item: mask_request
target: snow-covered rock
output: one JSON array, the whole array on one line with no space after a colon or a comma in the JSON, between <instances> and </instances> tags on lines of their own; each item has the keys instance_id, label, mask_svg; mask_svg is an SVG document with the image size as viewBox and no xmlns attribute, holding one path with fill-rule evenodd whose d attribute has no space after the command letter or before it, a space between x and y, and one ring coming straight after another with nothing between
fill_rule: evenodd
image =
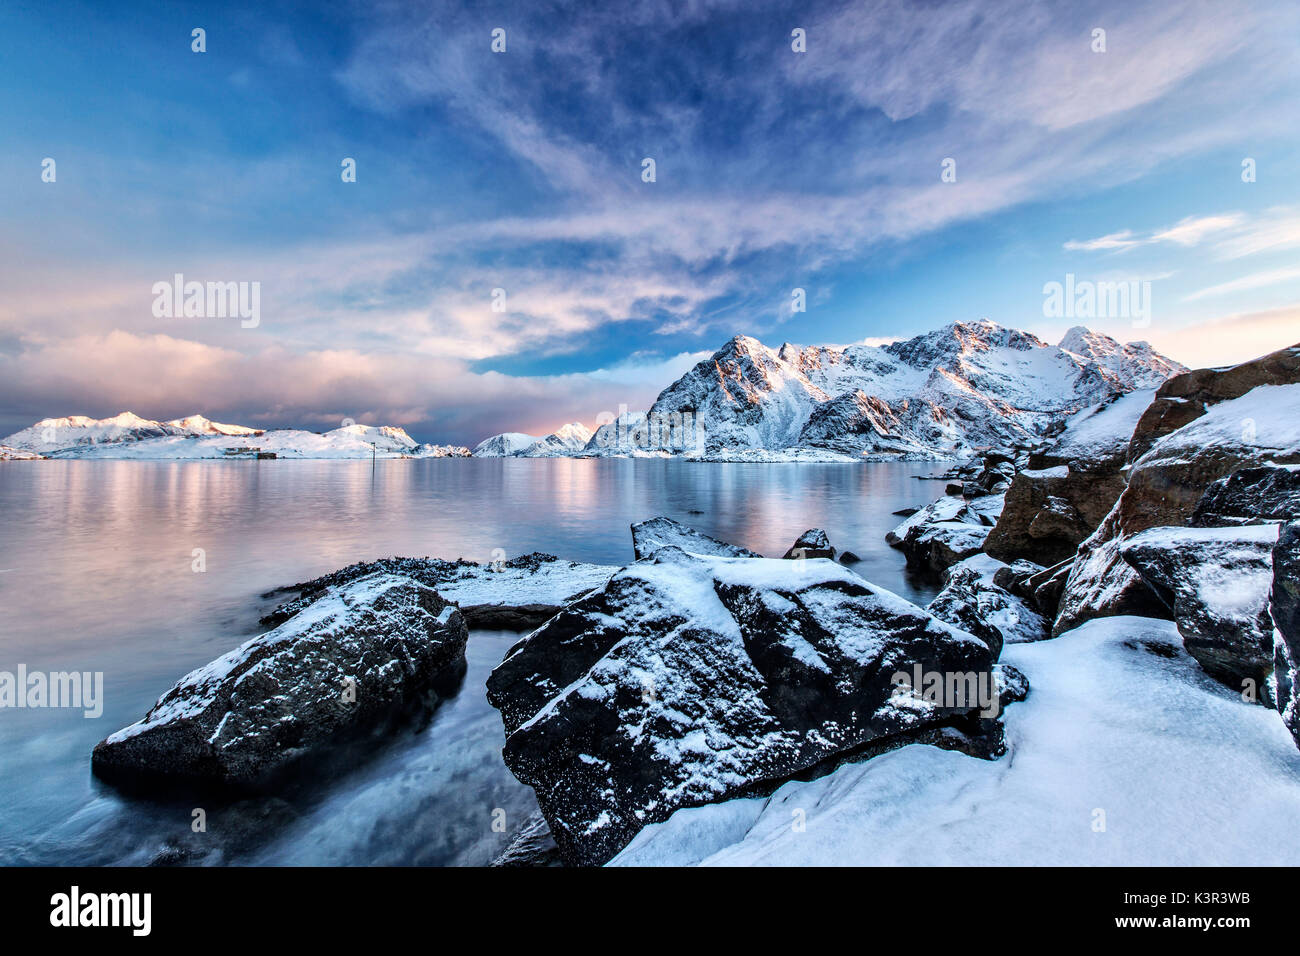
<instances>
[{"instance_id":1,"label":"snow-covered rock","mask_svg":"<svg viewBox=\"0 0 1300 956\"><path fill-rule=\"evenodd\" d=\"M1300 843L1279 836L1300 830L1300 755L1277 717L1210 679L1184 650L1172 623L1137 618L1096 620L1053 641L1007 646L1003 657L1025 673L1034 687L1027 700L1004 712L1007 756L993 763L929 746L910 745L808 782L788 782L773 794L678 811L666 822L649 826L613 861L615 865L660 865L1069 866L1300 865Z\"/></svg>"},{"instance_id":2,"label":"snow-covered rock","mask_svg":"<svg viewBox=\"0 0 1300 956\"><path fill-rule=\"evenodd\" d=\"M675 547L692 554L725 557L763 557L756 552L720 541L665 516L660 516L631 525L635 560L640 561L650 557L662 547Z\"/></svg>"},{"instance_id":3,"label":"snow-covered rock","mask_svg":"<svg viewBox=\"0 0 1300 956\"><path fill-rule=\"evenodd\" d=\"M974 525L983 525L978 514L971 508L966 500L959 496L945 496L922 508L916 510L898 525L886 534L886 542L894 546L899 546L913 533L919 533L924 527L938 523L957 521Z\"/></svg>"},{"instance_id":4,"label":"snow-covered rock","mask_svg":"<svg viewBox=\"0 0 1300 956\"><path fill-rule=\"evenodd\" d=\"M1050 636L1050 622L1021 598L1009 592L995 582L997 572L1009 566L985 554L976 554L957 563L944 572L944 588L927 606L928 612L986 641L995 659L1000 655L1004 644L1023 643L1045 639Z\"/></svg>"},{"instance_id":5,"label":"snow-covered rock","mask_svg":"<svg viewBox=\"0 0 1300 956\"><path fill-rule=\"evenodd\" d=\"M523 457L564 457L576 455L584 449L594 434L581 423L569 423L529 446L519 454Z\"/></svg>"},{"instance_id":6,"label":"snow-covered rock","mask_svg":"<svg viewBox=\"0 0 1300 956\"><path fill-rule=\"evenodd\" d=\"M460 612L431 589L401 576L376 574L331 589L282 625L185 676L154 705L142 720L113 734L96 746L91 763L96 775L126 784L161 779L246 787L270 784L300 758L321 754L345 736L364 732L409 708L427 705L435 677L456 665L463 666L467 629Z\"/></svg>"},{"instance_id":7,"label":"snow-covered rock","mask_svg":"<svg viewBox=\"0 0 1300 956\"><path fill-rule=\"evenodd\" d=\"M531 447L540 440L537 436L514 432L506 432L491 437L479 443L472 451L473 456L481 458L492 457L510 457L518 455Z\"/></svg>"},{"instance_id":8,"label":"snow-covered rock","mask_svg":"<svg viewBox=\"0 0 1300 956\"><path fill-rule=\"evenodd\" d=\"M931 523L904 539L900 546L904 553L909 566L939 573L959 562L981 551L990 532L990 527L983 525L974 525L960 521Z\"/></svg>"},{"instance_id":9,"label":"snow-covered rock","mask_svg":"<svg viewBox=\"0 0 1300 956\"><path fill-rule=\"evenodd\" d=\"M469 625L478 629L528 630L548 619L566 605L596 588L603 587L618 567L565 561L549 554L533 553L506 560L482 564L464 560L450 561L433 558L394 557L354 564L316 579L279 589L275 593L296 593L295 597L286 601L262 618L262 626L273 627L293 617L333 588L379 573L398 575L435 589L445 598L458 606Z\"/></svg>"},{"instance_id":10,"label":"snow-covered rock","mask_svg":"<svg viewBox=\"0 0 1300 956\"><path fill-rule=\"evenodd\" d=\"M1221 402L1238 398L1259 385L1274 385L1300 382L1300 344L1234 366L1200 369L1175 376L1159 387L1151 404L1143 413L1134 430L1129 449L1129 461L1137 461L1160 439L1204 414L1208 408Z\"/></svg>"},{"instance_id":11,"label":"snow-covered rock","mask_svg":"<svg viewBox=\"0 0 1300 956\"><path fill-rule=\"evenodd\" d=\"M826 559L800 560L700 557L669 547L617 573L605 588L571 605L514 647L488 680L489 701L500 709L508 738L503 754L514 775L535 789L553 835L570 863L604 863L643 826L666 818L677 808L722 800L750 787L773 783L868 742L935 724L978 708L899 695L895 674L918 666L926 673L983 675L986 689L992 660L984 643Z\"/></svg>"},{"instance_id":12,"label":"snow-covered rock","mask_svg":"<svg viewBox=\"0 0 1300 956\"><path fill-rule=\"evenodd\" d=\"M1029 466L1015 475L1006 494L1006 504L986 546L989 553L1006 562L1020 558L1050 566L1073 555L1081 543L1096 530L1127 485L1125 469L1130 438L1140 416L1152 400L1154 390L1141 389L1111 398L1072 417L1055 443L1046 450L1029 455Z\"/></svg>"},{"instance_id":13,"label":"snow-covered rock","mask_svg":"<svg viewBox=\"0 0 1300 956\"><path fill-rule=\"evenodd\" d=\"M823 529L815 528L806 531L799 536L783 557L787 559L836 558L835 550L832 546L826 533Z\"/></svg>"},{"instance_id":14,"label":"snow-covered rock","mask_svg":"<svg viewBox=\"0 0 1300 956\"><path fill-rule=\"evenodd\" d=\"M1287 464L1300 463L1300 383L1255 386L1238 397L1218 402L1188 423L1156 440L1131 466L1126 489L1096 531L1081 545L1064 592L1054 631L1059 634L1093 617L1121 614L1163 616L1168 612L1119 552L1122 538L1153 527L1187 525L1209 485L1237 470L1273 463ZM1293 372L1300 378L1299 362Z\"/></svg>"},{"instance_id":15,"label":"snow-covered rock","mask_svg":"<svg viewBox=\"0 0 1300 956\"><path fill-rule=\"evenodd\" d=\"M1270 464L1255 468L1242 468L1210 484L1196 506L1190 523L1196 527L1214 527L1250 524L1266 521L1285 521L1300 518L1300 465L1278 465Z\"/></svg>"},{"instance_id":16,"label":"snow-covered rock","mask_svg":"<svg viewBox=\"0 0 1300 956\"><path fill-rule=\"evenodd\" d=\"M1186 648L1208 674L1240 692L1248 692L1270 704L1266 681L1273 665L1273 624L1268 611L1269 592L1273 580L1272 551L1278 536L1278 524L1220 528L1156 527L1126 538L1120 545L1121 555L1171 611Z\"/></svg>"}]
</instances>

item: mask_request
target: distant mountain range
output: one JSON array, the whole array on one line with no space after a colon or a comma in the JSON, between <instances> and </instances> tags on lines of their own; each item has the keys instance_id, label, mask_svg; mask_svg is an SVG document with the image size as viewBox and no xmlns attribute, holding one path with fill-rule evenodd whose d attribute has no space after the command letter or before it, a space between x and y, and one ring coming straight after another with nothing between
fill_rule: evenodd
<instances>
[{"instance_id":1,"label":"distant mountain range","mask_svg":"<svg viewBox=\"0 0 1300 956\"><path fill-rule=\"evenodd\" d=\"M93 419L83 416L45 419L0 441L0 458L27 458L36 457L122 459L214 459L252 457L343 459L378 457L466 457L470 450L459 446L420 445L399 427L350 424L322 433L291 429L264 430L214 422L200 415L164 422L144 419L127 411L109 419Z\"/></svg>"},{"instance_id":2,"label":"distant mountain range","mask_svg":"<svg viewBox=\"0 0 1300 956\"><path fill-rule=\"evenodd\" d=\"M769 346L740 334L661 392L649 412L628 412L600 426L578 455L656 456L679 455L707 460L829 460L940 459L962 457L979 448L1007 444L1025 445L1040 439L1078 410L1138 388L1152 388L1186 369L1142 342L1123 345L1107 336L1076 326L1055 347L1028 333L984 321L952 324L927 334L881 346ZM509 434L489 439L478 447L490 454L523 454L523 444L511 452Z\"/></svg>"},{"instance_id":3,"label":"distant mountain range","mask_svg":"<svg viewBox=\"0 0 1300 956\"><path fill-rule=\"evenodd\" d=\"M159 423L128 413L100 421L80 416L44 420L0 442L0 457L121 458L157 459L268 456L293 458L484 457L680 456L702 460L777 461L926 460L960 458L994 445L1028 445L1054 432L1073 413L1134 389L1153 388L1186 369L1143 342L1122 344L1107 336L1076 326L1055 347L1030 334L983 321L951 324L932 332L882 346L769 346L740 334L662 391L648 412L625 412L592 431L575 422L542 437L512 431L492 436L473 448L418 444L401 427L349 425L323 433L288 429L262 430L213 422L199 415Z\"/></svg>"}]
</instances>

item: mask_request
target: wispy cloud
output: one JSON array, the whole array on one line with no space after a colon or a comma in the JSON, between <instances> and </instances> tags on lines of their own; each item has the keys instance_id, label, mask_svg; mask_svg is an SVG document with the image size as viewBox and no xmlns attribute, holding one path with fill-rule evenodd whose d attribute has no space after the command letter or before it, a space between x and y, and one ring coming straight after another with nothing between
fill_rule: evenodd
<instances>
[{"instance_id":1,"label":"wispy cloud","mask_svg":"<svg viewBox=\"0 0 1300 956\"><path fill-rule=\"evenodd\" d=\"M1265 287L1300 279L1300 268L1290 268L1256 273L1198 290L1184 297L1184 301L1192 301L1204 298L1223 295L1247 290ZM1300 329L1296 332L1300 336Z\"/></svg>"}]
</instances>

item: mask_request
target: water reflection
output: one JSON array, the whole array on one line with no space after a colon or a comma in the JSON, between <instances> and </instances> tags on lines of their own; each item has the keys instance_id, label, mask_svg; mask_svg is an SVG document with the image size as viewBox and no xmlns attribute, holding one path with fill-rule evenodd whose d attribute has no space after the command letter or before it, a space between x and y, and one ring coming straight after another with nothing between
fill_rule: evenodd
<instances>
[{"instance_id":1,"label":"water reflection","mask_svg":"<svg viewBox=\"0 0 1300 956\"><path fill-rule=\"evenodd\" d=\"M397 554L490 560L494 548L513 555L539 549L577 560L622 564L632 558L629 524L659 514L671 515L707 533L769 555L782 555L802 530L822 526L836 546L863 556L858 573L913 600L929 600L934 583L912 580L882 537L898 520L891 511L927 502L938 488L912 476L931 473L933 465L702 465L666 460L504 460L357 461L353 462L7 462L0 465L0 569L0 669L103 671L106 709L98 721L70 711L0 710L0 863L147 862L166 846L168 835L189 828L189 808L131 802L90 778L89 751L102 736L136 719L183 673L224 653L257 630L257 618L270 607L261 592L362 560ZM482 826L495 807L505 808L511 820L528 811L532 797L500 765L500 721L483 698L482 681L515 636L474 634L465 685L424 730L395 741L366 765L299 796L283 815L268 804L253 810L253 845L228 851L259 862L428 863L483 862L503 839ZM194 549L203 549L206 571L192 571Z\"/></svg>"}]
</instances>

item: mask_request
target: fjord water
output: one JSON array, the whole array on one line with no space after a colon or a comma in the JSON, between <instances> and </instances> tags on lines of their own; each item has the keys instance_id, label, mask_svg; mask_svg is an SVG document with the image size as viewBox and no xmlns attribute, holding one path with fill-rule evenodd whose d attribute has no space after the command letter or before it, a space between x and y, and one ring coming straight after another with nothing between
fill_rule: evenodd
<instances>
[{"instance_id":1,"label":"fjord water","mask_svg":"<svg viewBox=\"0 0 1300 956\"><path fill-rule=\"evenodd\" d=\"M541 550L575 560L622 565L632 560L629 524L663 513L723 539L778 558L807 527L824 527L835 546L861 556L856 572L920 604L935 593L935 582L912 578L884 539L900 507L923 505L942 490L935 482L915 480L936 470L934 464L702 464L670 460L430 459L425 460L214 462L52 461L0 462L0 670L103 672L103 716L62 709L0 709L0 864L148 863L160 858L180 861L315 864L482 864L491 860L535 806L531 791L514 780L501 762L502 724L483 694L487 675L519 635L471 631L466 676L427 720L274 797L237 802L125 796L90 776L90 752L99 739L139 718L178 678L259 633L258 618L278 601L262 594L356 562L395 554L484 560ZM207 832L193 831L197 809L205 811Z\"/></svg>"}]
</instances>

